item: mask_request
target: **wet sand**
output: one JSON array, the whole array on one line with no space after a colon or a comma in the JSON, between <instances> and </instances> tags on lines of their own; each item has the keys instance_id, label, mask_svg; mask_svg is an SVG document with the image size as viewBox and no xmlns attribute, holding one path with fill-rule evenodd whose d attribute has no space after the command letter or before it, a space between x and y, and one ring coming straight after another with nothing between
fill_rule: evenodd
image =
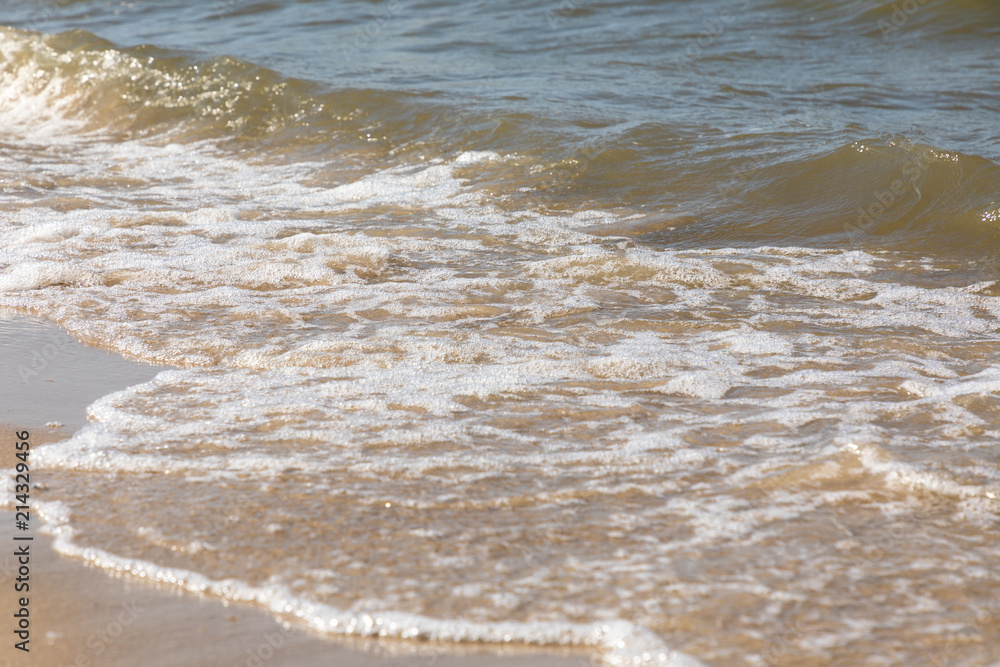
<instances>
[{"instance_id":1,"label":"wet sand","mask_svg":"<svg viewBox=\"0 0 1000 667\"><path fill-rule=\"evenodd\" d=\"M33 515L29 532L16 531L10 505L0 515L0 607L1 664L12 667L91 666L101 665L262 667L266 665L309 665L428 667L471 665L478 667L580 667L590 664L589 657L562 652L542 654L519 647L474 646L460 647L366 639L321 638L298 626L283 624L257 608L192 595L130 577L114 577L101 570L59 555ZM104 394L153 377L162 368L136 363L79 343L56 326L39 318L0 313L0 369L6 381L0 384L0 436L5 467L12 468L15 431L30 430L33 448L61 439L86 424L86 406ZM29 632L28 654L16 649L15 618L21 595L28 596ZM12 545L30 544L28 593L15 592L18 565ZM33 494L44 493L44 470L33 477ZM13 541L14 533L34 539Z\"/></svg>"}]
</instances>

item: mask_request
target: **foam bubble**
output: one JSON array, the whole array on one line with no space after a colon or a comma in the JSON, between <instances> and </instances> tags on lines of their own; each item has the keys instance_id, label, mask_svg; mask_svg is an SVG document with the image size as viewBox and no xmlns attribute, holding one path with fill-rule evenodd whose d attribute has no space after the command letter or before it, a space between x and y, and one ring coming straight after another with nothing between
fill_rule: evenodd
<instances>
[{"instance_id":1,"label":"foam bubble","mask_svg":"<svg viewBox=\"0 0 1000 667\"><path fill-rule=\"evenodd\" d=\"M704 648L706 659L724 662L782 625L784 603L808 598L845 606L837 576L854 565L833 547L842 537L831 513L857 533L874 523L881 497L917 502L929 495L949 497L963 516L986 522L999 478L989 452L999 434L994 340L1000 301L986 290L937 285L900 256L789 247L679 249L608 234L623 218L601 210L555 214L496 201L464 180L479 165L509 159L495 153L470 153L349 175L332 159L286 163L246 158L208 142L105 141L66 138L57 160L35 160L29 147L2 157L3 174L37 195L9 195L0 258L0 303L43 311L79 337L138 358L178 367L92 404L89 427L33 454L35 465L66 480L48 492L66 505L46 505L55 531L70 531L68 514L106 550L78 547L67 532L60 548L103 565L293 614L319 631L463 641L514 641L599 647L616 664L684 664L659 638L678 643L736 602L758 624L725 646ZM105 475L144 477L134 494L180 498L174 507L150 501L139 521L126 506L110 515L127 538L81 512ZM253 524L235 521L205 536L180 516L196 502L177 490L207 493L224 506L248 485L263 501ZM208 576L217 559L253 552L266 583ZM295 565L266 545L305 524L316 548ZM322 585L337 569L366 558L379 574ZM886 623L913 623L917 597L901 591L899 608ZM453 614L403 614L423 602L452 604ZM976 543L967 557L978 567L996 557L995 547ZM279 512L307 501L311 513L298 522ZM440 594L454 578L469 586L453 597ZM962 531L962 518L936 523Z\"/></svg>"},{"instance_id":2,"label":"foam bubble","mask_svg":"<svg viewBox=\"0 0 1000 667\"><path fill-rule=\"evenodd\" d=\"M264 607L280 618L297 620L316 632L332 635L349 635L444 642L505 644L515 642L531 645L583 647L598 650L608 665L635 667L698 667L702 663L691 657L666 647L651 633L625 621L613 621L588 625L555 622L525 624L513 622L485 624L455 619L444 620L388 610L372 609L359 612L347 611L301 599L280 585L251 586L235 579L214 580L192 571L161 566L138 559L119 557L101 549L79 546L73 541L75 531L69 524L70 512L65 505L58 503L40 503L37 511L45 521L44 530L55 537L54 547L60 554L81 559L106 570L176 587L200 594L210 594L227 600L254 603ZM163 540L155 530L145 529L143 539Z\"/></svg>"}]
</instances>

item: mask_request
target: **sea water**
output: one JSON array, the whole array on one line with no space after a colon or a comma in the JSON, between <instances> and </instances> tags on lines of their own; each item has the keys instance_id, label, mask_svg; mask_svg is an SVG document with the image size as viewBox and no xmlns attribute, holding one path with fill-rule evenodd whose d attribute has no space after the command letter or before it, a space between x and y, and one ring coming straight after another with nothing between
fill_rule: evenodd
<instances>
[{"instance_id":1,"label":"sea water","mask_svg":"<svg viewBox=\"0 0 1000 667\"><path fill-rule=\"evenodd\" d=\"M1000 8L985 0L727 0L656 2L219 1L113 2L0 2L0 306L50 317L81 341L164 367L154 380L105 396L88 408L89 426L32 456L44 513L61 549L105 567L264 607L322 632L425 641L578 645L609 665L990 665L1000 656L998 515L1000 408L1000 165Z\"/></svg>"}]
</instances>

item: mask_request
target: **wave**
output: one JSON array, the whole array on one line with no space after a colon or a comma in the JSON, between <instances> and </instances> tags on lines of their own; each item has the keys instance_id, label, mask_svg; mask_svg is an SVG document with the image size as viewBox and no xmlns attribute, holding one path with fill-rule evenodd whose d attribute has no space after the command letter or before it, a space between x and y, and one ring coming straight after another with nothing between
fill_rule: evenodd
<instances>
[{"instance_id":1,"label":"wave","mask_svg":"<svg viewBox=\"0 0 1000 667\"><path fill-rule=\"evenodd\" d=\"M664 173L660 183L636 184L629 169L643 169L642 158L636 158L633 165L623 165L619 148L610 148L594 154L574 185L585 183L594 188L627 187L634 189L674 186L661 214L645 214L639 222L602 230L605 235L621 233L654 246L680 248L768 245L895 250L942 257L947 255L989 261L1000 255L1000 198L996 184L1000 178L1000 165L983 157L953 152L897 138L858 141L806 157L781 160L781 156L744 156L687 166L687 173Z\"/></svg>"},{"instance_id":2,"label":"wave","mask_svg":"<svg viewBox=\"0 0 1000 667\"><path fill-rule=\"evenodd\" d=\"M122 48L80 29L51 36L0 26L0 109L7 131L24 137L99 131L117 138L147 138L165 135L172 141L206 139L259 142L286 149L316 147L383 154L411 143L425 145L444 116L443 109L436 109L431 94L355 89L326 90L319 84L284 76L268 68L227 56L199 60L189 55L148 46Z\"/></svg>"},{"instance_id":3,"label":"wave","mask_svg":"<svg viewBox=\"0 0 1000 667\"><path fill-rule=\"evenodd\" d=\"M59 502L39 503L38 512L48 522L43 530L54 536L54 547L60 554L79 559L118 575L128 575L149 581L168 585L201 595L208 594L230 601L254 604L264 607L278 619L291 620L306 625L311 631L321 635L367 637L461 644L520 644L548 647L575 647L594 650L600 654L603 664L615 667L701 667L701 662L683 653L666 647L649 631L625 621L612 621L587 625L554 622L542 623L489 623L436 619L416 614L372 609L367 612L347 611L302 599L280 585L252 586L236 579L214 580L197 573L177 568L163 567L139 559L120 557L103 550L77 544L68 509Z\"/></svg>"},{"instance_id":4,"label":"wave","mask_svg":"<svg viewBox=\"0 0 1000 667\"><path fill-rule=\"evenodd\" d=\"M823 155L779 163L740 173L728 186L736 195L738 221L722 226L727 231L738 225L742 233L752 237L804 241L848 242L928 252L958 251L974 245L980 247L997 244L997 217L1000 211L996 187L1000 166L986 158L947 151L898 139L853 142Z\"/></svg>"},{"instance_id":5,"label":"wave","mask_svg":"<svg viewBox=\"0 0 1000 667\"><path fill-rule=\"evenodd\" d=\"M588 193L603 193L611 206L623 201L654 202L659 211L643 211L627 224L602 228L602 235L622 234L657 247L685 248L765 245L894 250L941 257L952 256L986 263L1000 256L1000 165L984 157L945 150L899 137L866 139L801 156L761 153L750 144L722 156L714 146L695 147L687 138L661 133L659 146L642 135L648 127L623 136L614 143L583 149L553 170L562 197L595 205L602 203ZM650 177L650 172L658 170L660 178ZM682 152L687 160L680 166Z\"/></svg>"},{"instance_id":6,"label":"wave","mask_svg":"<svg viewBox=\"0 0 1000 667\"><path fill-rule=\"evenodd\" d=\"M945 0L941 1L919 0L882 0L875 3L864 3L865 7L857 16L858 23L870 26L869 35L886 40L905 37L916 40L935 38L993 38L1000 32L1000 11L995 3L988 0Z\"/></svg>"},{"instance_id":7,"label":"wave","mask_svg":"<svg viewBox=\"0 0 1000 667\"><path fill-rule=\"evenodd\" d=\"M602 208L641 218L641 223L609 230L653 246L681 248L770 244L841 248L888 249L990 262L1000 254L998 183L1000 167L991 159L937 147L902 136L862 138L830 149L828 137L752 134L734 136L696 124L610 123L571 127L523 112L504 111L434 93L352 89L327 90L319 84L286 77L264 67L226 56L204 60L146 45L125 50L82 30L47 35L0 27L0 117L11 134L40 139L67 133L101 132L119 138L179 141L208 140L270 159L336 159L338 170L362 172L460 155L466 151L493 151L506 158L457 172L464 182L486 193L500 206L576 212Z\"/></svg>"},{"instance_id":8,"label":"wave","mask_svg":"<svg viewBox=\"0 0 1000 667\"><path fill-rule=\"evenodd\" d=\"M893 39L898 37L916 40L932 38L965 37L990 39L1000 28L1000 12L995 2L988 0L858 0L847 2L827 0L779 0L769 4L769 8L792 12L799 20L804 12L810 17L811 28L820 31L836 29L846 35L860 35L866 38ZM795 29L810 29L799 26Z\"/></svg>"}]
</instances>

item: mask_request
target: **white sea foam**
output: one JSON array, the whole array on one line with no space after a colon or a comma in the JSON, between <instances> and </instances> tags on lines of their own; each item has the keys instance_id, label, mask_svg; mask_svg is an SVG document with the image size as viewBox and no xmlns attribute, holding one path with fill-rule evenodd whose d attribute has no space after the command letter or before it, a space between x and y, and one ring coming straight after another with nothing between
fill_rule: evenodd
<instances>
[{"instance_id":1,"label":"white sea foam","mask_svg":"<svg viewBox=\"0 0 1000 667\"><path fill-rule=\"evenodd\" d=\"M626 621L612 621L587 625L554 622L525 624L513 622L485 624L455 619L439 619L382 609L371 609L361 613L342 610L302 599L280 585L252 586L235 579L213 580L195 572L160 566L142 560L119 557L101 549L80 546L75 543L69 508L59 502L38 503L38 513L45 520L44 531L53 536L55 549L63 555L84 560L110 572L130 575L147 581L171 585L194 593L211 595L222 599L259 605L281 618L301 622L313 631L328 635L351 635L458 643L523 644L543 646L570 646L596 650L607 665L627 667L698 667L702 662L665 646L651 633Z\"/></svg>"},{"instance_id":2,"label":"white sea foam","mask_svg":"<svg viewBox=\"0 0 1000 667\"><path fill-rule=\"evenodd\" d=\"M528 547L531 566L478 568L461 597L472 615L521 613L512 600L527 600L526 620L466 623L389 611L393 604L347 611L323 601L340 592L312 585L365 545L317 535L323 554L297 567L255 551L272 579L262 587L200 574L205 553L225 555L228 536L171 535L172 518L154 507L129 533L146 548L167 550L191 568L173 568L76 545L69 519L86 500L64 488L66 507L44 506L61 551L98 564L296 616L318 632L595 647L613 664L691 664L656 638L678 632L671 617L733 594L776 625L786 602L815 594L839 601L837 551L816 558L816 572L797 577L796 529L837 533L834 523L813 524L829 507L862 506L873 496L954 498L962 515L985 526L995 508L998 473L973 455L1000 436L993 413L1000 380L987 352L960 349L992 342L1000 301L983 290L891 282L895 259L862 252L770 247L675 250L589 233L622 222L615 214L591 210L562 215L514 208L468 185L467 170L513 158L486 151L343 177L335 161L276 164L244 159L208 142L154 145L138 141L105 142L61 136L60 158L44 162L15 151L0 158L0 170L15 183L60 183L61 202L0 193L8 209L0 258L0 304L43 311L77 336L141 359L180 367L95 402L88 411L92 423L69 439L34 451L34 466L68 475L146 475L151 488L203 484L223 497L250 479L272 501L252 530L242 524L235 549L256 550L255 536L289 530L296 522L270 512L299 491L318 494L314 512L345 498L344 515L393 504L421 514L395 537L445 576L472 561L476 548ZM391 600L431 599L440 587L374 549ZM746 549L758 554L745 576L698 578L699 566L743 571L719 554ZM24 102L0 97L0 107L15 120L46 102L45 91ZM644 624L602 620L637 616L640 603L658 609ZM31 129L39 140L69 131L69 124ZM982 568L996 552L981 546L969 566ZM622 596L588 597L588 590L622 590ZM969 460L933 455L937 450L965 452ZM511 507L532 515L504 524ZM908 623L904 610L884 622ZM376 594L355 583L362 601Z\"/></svg>"}]
</instances>

